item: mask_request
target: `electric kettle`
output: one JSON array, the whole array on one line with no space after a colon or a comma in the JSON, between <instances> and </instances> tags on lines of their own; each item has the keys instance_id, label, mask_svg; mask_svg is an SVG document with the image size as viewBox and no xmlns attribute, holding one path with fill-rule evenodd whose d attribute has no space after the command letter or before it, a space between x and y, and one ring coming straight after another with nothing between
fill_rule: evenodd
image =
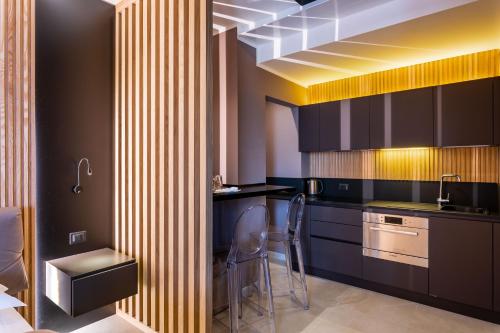
<instances>
[{"instance_id":1,"label":"electric kettle","mask_svg":"<svg viewBox=\"0 0 500 333\"><path fill-rule=\"evenodd\" d=\"M307 180L307 186L308 192L307 190L308 195L312 196L316 196L322 193L324 188L323 185L323 184L320 180L316 179L311 179Z\"/></svg>"}]
</instances>

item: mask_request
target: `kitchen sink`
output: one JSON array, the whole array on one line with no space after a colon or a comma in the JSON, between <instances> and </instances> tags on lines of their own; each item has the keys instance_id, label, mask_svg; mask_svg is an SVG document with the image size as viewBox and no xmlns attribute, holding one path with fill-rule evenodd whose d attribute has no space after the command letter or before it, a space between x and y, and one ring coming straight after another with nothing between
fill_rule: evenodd
<instances>
[{"instance_id":1,"label":"kitchen sink","mask_svg":"<svg viewBox=\"0 0 500 333\"><path fill-rule=\"evenodd\" d=\"M445 211L463 212L468 213L473 213L478 214L489 215L489 213L488 209L481 208L477 207L464 206L456 205L445 205L440 208L440 210Z\"/></svg>"}]
</instances>

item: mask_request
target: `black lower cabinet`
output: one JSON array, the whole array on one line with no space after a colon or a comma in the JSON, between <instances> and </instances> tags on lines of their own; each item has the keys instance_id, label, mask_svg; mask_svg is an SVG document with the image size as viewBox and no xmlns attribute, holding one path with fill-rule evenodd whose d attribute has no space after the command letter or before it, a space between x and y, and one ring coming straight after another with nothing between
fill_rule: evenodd
<instances>
[{"instance_id":1,"label":"black lower cabinet","mask_svg":"<svg viewBox=\"0 0 500 333\"><path fill-rule=\"evenodd\" d=\"M399 263L391 261L383 260L371 257L363 257L363 278L366 280L386 285L419 293L426 294L428 293L428 269L421 267Z\"/></svg>"},{"instance_id":2,"label":"black lower cabinet","mask_svg":"<svg viewBox=\"0 0 500 333\"><path fill-rule=\"evenodd\" d=\"M430 222L429 245L429 294L435 297L489 310L493 310L493 283L492 279L493 273L493 250L492 237L493 227L491 223L475 221L443 218L431 218Z\"/></svg>"},{"instance_id":3,"label":"black lower cabinet","mask_svg":"<svg viewBox=\"0 0 500 333\"><path fill-rule=\"evenodd\" d=\"M361 278L363 269L362 256L362 249L361 245L342 242L322 238L312 237L310 239L311 252L310 265L313 268L319 269L330 272Z\"/></svg>"},{"instance_id":4,"label":"black lower cabinet","mask_svg":"<svg viewBox=\"0 0 500 333\"><path fill-rule=\"evenodd\" d=\"M500 224L495 224L494 227L494 293L495 291L494 298L494 305L495 311L500 312Z\"/></svg>"}]
</instances>

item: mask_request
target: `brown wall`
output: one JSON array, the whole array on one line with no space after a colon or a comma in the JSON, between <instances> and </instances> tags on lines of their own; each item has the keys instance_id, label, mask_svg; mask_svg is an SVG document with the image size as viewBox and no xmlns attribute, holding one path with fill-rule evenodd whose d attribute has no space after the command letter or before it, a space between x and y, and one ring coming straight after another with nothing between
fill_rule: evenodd
<instances>
[{"instance_id":1,"label":"brown wall","mask_svg":"<svg viewBox=\"0 0 500 333\"><path fill-rule=\"evenodd\" d=\"M274 98L291 104L300 105L305 104L306 98L306 89L298 85L259 68L256 64L256 54L255 49L237 40L236 30L232 30L225 33L225 38L231 38L233 41L225 41L237 51L237 59L232 59L228 66L236 64L238 68L230 67L225 73L237 80L237 85L227 87L227 97L237 101L237 108L227 110L237 113L236 122L237 131L232 133L223 144L237 143L237 160L228 166L237 177L231 178L236 180L228 183L245 184L265 183L266 177L266 129L265 122L266 96ZM220 89L222 80L214 82L214 91ZM231 89L237 86L237 94ZM221 67L213 70L221 72ZM220 35L213 37L220 40ZM221 62L214 63L220 66ZM219 131L225 131L219 127ZM219 112L215 109L214 113Z\"/></svg>"},{"instance_id":2,"label":"brown wall","mask_svg":"<svg viewBox=\"0 0 500 333\"><path fill-rule=\"evenodd\" d=\"M159 332L204 332L211 329L211 315L212 215L211 190L208 185L211 172L211 81L209 74L211 47L211 1L182 0L178 1L148 0L127 0L117 6L116 29L115 190L115 248L137 258L139 265L139 294L121 302L118 308Z\"/></svg>"},{"instance_id":3,"label":"brown wall","mask_svg":"<svg viewBox=\"0 0 500 333\"><path fill-rule=\"evenodd\" d=\"M20 294L20 299L28 305L20 309L21 314L30 322L34 324L35 266L34 260L35 252L34 236L35 228L35 192L36 188L35 175L35 138L34 65L34 0L0 0L0 155L0 207L15 206L22 208L24 231L24 259L26 266L30 285L30 289Z\"/></svg>"}]
</instances>

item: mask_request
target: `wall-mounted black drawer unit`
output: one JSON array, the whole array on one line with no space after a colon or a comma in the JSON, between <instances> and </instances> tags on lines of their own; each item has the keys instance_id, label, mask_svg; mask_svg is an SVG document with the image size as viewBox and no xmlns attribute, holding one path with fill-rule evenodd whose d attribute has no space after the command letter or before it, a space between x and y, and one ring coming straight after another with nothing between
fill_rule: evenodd
<instances>
[{"instance_id":1,"label":"wall-mounted black drawer unit","mask_svg":"<svg viewBox=\"0 0 500 333\"><path fill-rule=\"evenodd\" d=\"M348 243L334 241L315 237L311 237L311 250L310 267L319 269L330 272L337 273L360 278L362 277L362 246Z\"/></svg>"},{"instance_id":2,"label":"wall-mounted black drawer unit","mask_svg":"<svg viewBox=\"0 0 500 333\"><path fill-rule=\"evenodd\" d=\"M500 224L495 224L494 227L494 271L494 307L495 311L500 312Z\"/></svg>"},{"instance_id":3,"label":"wall-mounted black drawer unit","mask_svg":"<svg viewBox=\"0 0 500 333\"><path fill-rule=\"evenodd\" d=\"M327 238L335 240L339 240L344 241L361 244L363 236L363 231L361 227L329 222L326 222L313 220L311 221L310 232L311 236Z\"/></svg>"},{"instance_id":4,"label":"wall-mounted black drawer unit","mask_svg":"<svg viewBox=\"0 0 500 333\"><path fill-rule=\"evenodd\" d=\"M365 256L363 259L363 278L366 280L394 287L424 294L428 294L428 269L421 267L375 258Z\"/></svg>"},{"instance_id":5,"label":"wall-mounted black drawer unit","mask_svg":"<svg viewBox=\"0 0 500 333\"><path fill-rule=\"evenodd\" d=\"M68 314L75 317L133 295L137 293L138 281L138 267L135 259L106 248L45 262L45 272L46 278L45 295Z\"/></svg>"},{"instance_id":6,"label":"wall-mounted black drawer unit","mask_svg":"<svg viewBox=\"0 0 500 333\"><path fill-rule=\"evenodd\" d=\"M345 224L362 227L362 210L353 209L339 208L323 206L311 206L311 220L315 220L319 221L330 222Z\"/></svg>"},{"instance_id":7,"label":"wall-mounted black drawer unit","mask_svg":"<svg viewBox=\"0 0 500 333\"><path fill-rule=\"evenodd\" d=\"M493 290L493 227L492 223L475 221L444 218L431 218L429 236L429 294L432 296L485 309L492 310Z\"/></svg>"}]
</instances>

